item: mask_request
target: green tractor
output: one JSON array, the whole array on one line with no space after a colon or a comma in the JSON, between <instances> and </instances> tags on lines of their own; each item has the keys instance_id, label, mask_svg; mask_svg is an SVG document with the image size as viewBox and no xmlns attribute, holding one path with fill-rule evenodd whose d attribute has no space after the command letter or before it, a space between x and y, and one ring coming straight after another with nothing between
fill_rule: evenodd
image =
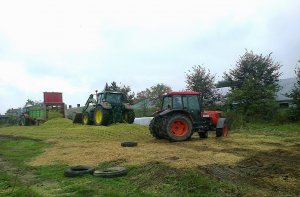
<instances>
[{"instance_id":1,"label":"green tractor","mask_svg":"<svg viewBox=\"0 0 300 197\"><path fill-rule=\"evenodd\" d=\"M166 139L170 141L184 141L190 139L194 132L198 132L200 138L208 138L208 131L211 127L211 121L210 117L203 116L202 98L201 96L202 94L198 92L169 92L162 96L162 105L160 110L156 112L155 117L151 121L149 127L150 132L152 136L158 139ZM219 117L217 121L215 126L216 130L216 137L227 136L228 130L226 119Z\"/></svg>"},{"instance_id":2,"label":"green tractor","mask_svg":"<svg viewBox=\"0 0 300 197\"><path fill-rule=\"evenodd\" d=\"M123 93L119 92L105 91L98 94L96 90L96 94L91 94L88 99L84 107L83 108L81 113L77 113L73 119L73 123L81 123L85 125L94 125L99 126L101 125L106 126L112 123L117 123L117 122L133 124L135 117L134 111L129 103L126 102L126 97ZM93 97L96 96L96 99Z\"/></svg>"}]
</instances>

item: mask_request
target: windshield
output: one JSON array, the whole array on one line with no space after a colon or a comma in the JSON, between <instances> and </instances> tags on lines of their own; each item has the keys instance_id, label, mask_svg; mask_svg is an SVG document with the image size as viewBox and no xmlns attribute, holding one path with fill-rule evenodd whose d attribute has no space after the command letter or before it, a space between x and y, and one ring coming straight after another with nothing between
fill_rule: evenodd
<instances>
[{"instance_id":1,"label":"windshield","mask_svg":"<svg viewBox=\"0 0 300 197\"><path fill-rule=\"evenodd\" d=\"M106 96L106 101L110 103L116 103L114 104L118 103L121 103L122 101L122 94L110 93L109 92Z\"/></svg>"}]
</instances>

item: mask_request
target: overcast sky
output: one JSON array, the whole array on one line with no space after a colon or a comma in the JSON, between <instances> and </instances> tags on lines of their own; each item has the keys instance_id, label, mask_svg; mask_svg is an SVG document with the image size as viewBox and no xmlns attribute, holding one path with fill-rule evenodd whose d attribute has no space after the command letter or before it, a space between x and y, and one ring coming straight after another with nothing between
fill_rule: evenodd
<instances>
[{"instance_id":1,"label":"overcast sky","mask_svg":"<svg viewBox=\"0 0 300 197\"><path fill-rule=\"evenodd\" d=\"M63 93L64 102L73 105L85 103L88 95L97 89L102 90L106 82L116 81L131 87L134 92L143 90L159 83L164 83L170 86L175 90L181 90L185 88L185 73L195 65L203 65L217 75L217 80L222 80L223 73L235 67L236 62L246 49L255 53L266 55L273 52L273 59L283 65L281 69L283 73L282 78L294 77L294 70L300 57L300 0L294 0L187 0L183 1L169 0L97 0L93 1L85 0L80 1L72 0L35 0L18 1L12 0L0 0L0 113L5 113L8 108L22 107L28 99L43 101L43 92L59 91Z\"/></svg>"}]
</instances>

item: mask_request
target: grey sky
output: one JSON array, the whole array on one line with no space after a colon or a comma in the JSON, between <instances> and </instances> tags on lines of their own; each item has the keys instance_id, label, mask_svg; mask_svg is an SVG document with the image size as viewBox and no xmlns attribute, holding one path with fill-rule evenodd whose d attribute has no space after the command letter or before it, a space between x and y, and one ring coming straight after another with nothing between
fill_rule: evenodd
<instances>
[{"instance_id":1,"label":"grey sky","mask_svg":"<svg viewBox=\"0 0 300 197\"><path fill-rule=\"evenodd\" d=\"M56 91L63 92L64 101L68 104L84 103L90 93L97 89L102 90L106 82L116 81L130 86L135 93L158 83L164 83L170 86L175 90L181 90L185 88L185 73L194 65L202 64L217 75L217 80L222 80L223 73L234 67L236 62L246 49L266 55L273 52L272 58L283 65L281 70L283 78L294 77L294 69L300 59L300 1L296 0L254 0L250 1L242 0L212 0L208 1L196 0L178 1L174 0L146 1L137 0L119 1L115 0L107 1L68 1L64 0L54 1L31 0L21 1L12 0L8 1L0 1L0 113L4 113L9 108L15 108L23 106L28 98L35 100L43 100L43 91Z\"/></svg>"}]
</instances>

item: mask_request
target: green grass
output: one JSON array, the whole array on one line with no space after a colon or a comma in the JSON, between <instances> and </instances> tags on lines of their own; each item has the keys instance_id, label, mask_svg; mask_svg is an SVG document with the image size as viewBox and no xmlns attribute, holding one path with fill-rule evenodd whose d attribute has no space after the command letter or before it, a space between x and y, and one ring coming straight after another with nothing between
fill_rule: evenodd
<instances>
[{"instance_id":1,"label":"green grass","mask_svg":"<svg viewBox=\"0 0 300 197\"><path fill-rule=\"evenodd\" d=\"M125 140L135 140L142 144L147 145L155 143L159 145L166 143L166 146L174 149L180 147L188 147L192 152L196 148L200 151L205 148L204 144L216 140L211 138L205 140L196 140L186 143L170 143L154 140L149 134L148 127L138 125L118 124L114 124L108 127L101 127L76 125L67 119L53 119L39 126L23 127L10 127L0 128L0 164L0 168L5 170L0 170L0 196L97 196L219 196L261 196L266 196L270 195L270 191L265 191L253 183L249 182L231 182L226 179L217 180L211 175L205 174L203 167L183 168L175 168L162 161L153 161L134 165L128 164L125 166L130 170L126 176L117 178L108 178L108 179L86 175L79 177L70 178L62 176L65 169L67 164L59 162L53 165L30 166L29 162L42 153L45 149L54 145L57 141L70 142L77 142L78 144L102 141L109 141L115 143ZM226 139L217 141L217 146L224 146L223 152L226 152L226 143L232 143L232 139L237 140L241 139L245 140L249 136L252 140L261 139L261 142L274 142L282 144L287 141L294 143L287 146L292 151L296 150L299 140L300 128L300 124L286 124L282 125L266 124L248 124L243 128L233 131L231 136ZM125 160L119 160L99 163L96 167L101 168L127 164ZM218 163L215 168L210 169L229 169L238 168L239 166L229 166L225 165L221 168ZM241 150L236 147L235 152L242 151L243 146L241 143ZM293 189L291 195L296 193L297 189ZM296 157L296 152L288 152L290 153ZM204 166L204 169L208 167L215 167L213 166ZM5 137L1 136L2 135L12 135ZM181 149L185 152L189 149ZM253 157L253 152L249 158ZM235 136L234 137L234 133L239 133ZM219 152L212 149L211 151Z\"/></svg>"},{"instance_id":2,"label":"green grass","mask_svg":"<svg viewBox=\"0 0 300 197\"><path fill-rule=\"evenodd\" d=\"M244 132L252 134L261 134L271 136L279 136L281 137L298 136L299 138L300 134L300 123L291 123L283 124L265 123L249 123L243 127L236 129L236 132Z\"/></svg>"},{"instance_id":3,"label":"green grass","mask_svg":"<svg viewBox=\"0 0 300 197\"><path fill-rule=\"evenodd\" d=\"M183 170L172 168L162 163L157 162L153 162L142 165L128 166L129 172L127 176L123 177L106 179L90 175L86 175L79 177L69 178L63 176L64 169L68 166L63 164L57 165L52 165L36 167L29 167L26 163L40 153L48 145L40 141L19 138L15 139L7 137L1 140L0 147L0 157L6 161L0 164L7 170L0 173L0 196L224 196L219 188L220 184L207 178L198 170ZM115 165L118 161L114 162L102 163L98 167L107 167ZM227 184L226 188L231 188Z\"/></svg>"}]
</instances>

